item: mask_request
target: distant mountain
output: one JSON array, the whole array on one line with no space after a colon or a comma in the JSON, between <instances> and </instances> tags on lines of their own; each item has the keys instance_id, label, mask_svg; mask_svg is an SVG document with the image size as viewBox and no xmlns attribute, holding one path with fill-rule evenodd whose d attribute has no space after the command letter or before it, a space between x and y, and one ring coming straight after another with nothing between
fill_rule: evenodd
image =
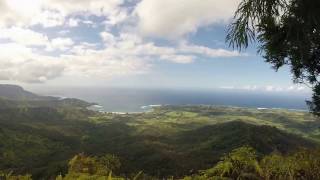
<instances>
[{"instance_id":1,"label":"distant mountain","mask_svg":"<svg viewBox=\"0 0 320 180\"><path fill-rule=\"evenodd\" d=\"M15 100L19 101L26 100L51 100L58 99L55 97L43 96L37 95L31 92L25 90L21 87L16 85L2 84L0 84L0 97L11 100Z\"/></svg>"},{"instance_id":2,"label":"distant mountain","mask_svg":"<svg viewBox=\"0 0 320 180\"><path fill-rule=\"evenodd\" d=\"M283 131L271 126L263 125L257 125L240 121L230 121L232 122L219 123L214 125L210 125L199 128L198 129L185 132L179 135L180 142L188 144L188 143L193 142L193 145L196 144L203 149L209 150L210 152L228 149L227 151L231 150L244 145L248 145L255 148L259 152L262 154L267 154L275 151L283 153L287 153L298 148L303 147L314 147L315 143L300 136Z\"/></svg>"},{"instance_id":3,"label":"distant mountain","mask_svg":"<svg viewBox=\"0 0 320 180\"><path fill-rule=\"evenodd\" d=\"M53 108L62 107L70 107L75 108L79 107L81 108L85 108L93 104L79 99L71 98L59 99L61 98L50 96L41 96L25 90L21 87L16 85L2 84L0 84L0 109L23 107L33 108L38 107L49 107Z\"/></svg>"}]
</instances>

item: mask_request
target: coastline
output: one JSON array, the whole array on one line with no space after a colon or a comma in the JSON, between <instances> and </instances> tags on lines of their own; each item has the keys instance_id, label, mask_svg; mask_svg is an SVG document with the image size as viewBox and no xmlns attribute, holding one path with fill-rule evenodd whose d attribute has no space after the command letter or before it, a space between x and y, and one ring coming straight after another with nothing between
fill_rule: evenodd
<instances>
[{"instance_id":1,"label":"coastline","mask_svg":"<svg viewBox=\"0 0 320 180\"><path fill-rule=\"evenodd\" d=\"M132 112L126 111L106 111L102 105L96 104L94 105L92 105L86 108L89 110L95 111L101 113L107 114L109 113L122 115L127 114L136 114L152 112L153 111L155 107L160 107L164 105L156 105L154 104L141 106L140 109L142 109L142 111L130 111Z\"/></svg>"},{"instance_id":2,"label":"coastline","mask_svg":"<svg viewBox=\"0 0 320 180\"><path fill-rule=\"evenodd\" d=\"M196 104L191 104L177 105L173 105L167 104L165 105L155 104L140 106L140 109L143 111L107 111L102 105L98 104L95 104L90 106L86 108L89 110L90 110L105 114L116 114L120 115L131 114L139 114L153 112L154 110L154 108L166 106L178 106L176 107L183 106L196 106L194 107L200 106L204 106L222 108L220 107L232 108L236 108L253 109L262 111L271 110L281 110L297 112L310 112L306 109L297 109L281 108L273 107L275 108L259 107L244 107L240 106L224 105L216 105Z\"/></svg>"}]
</instances>

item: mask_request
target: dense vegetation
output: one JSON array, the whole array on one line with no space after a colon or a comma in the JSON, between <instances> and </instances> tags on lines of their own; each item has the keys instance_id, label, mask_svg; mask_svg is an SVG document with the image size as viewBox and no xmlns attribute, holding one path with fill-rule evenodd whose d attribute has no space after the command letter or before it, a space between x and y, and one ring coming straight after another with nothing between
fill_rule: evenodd
<instances>
[{"instance_id":1,"label":"dense vegetation","mask_svg":"<svg viewBox=\"0 0 320 180\"><path fill-rule=\"evenodd\" d=\"M28 174L17 178L49 179L62 178L66 179L85 178L110 177L135 178L166 178L201 177L205 174L198 174L199 170L210 169L218 163L224 155L242 146L249 146L253 148L259 162L263 157L275 152L286 157L302 148L310 149L317 148L320 137L319 131L320 123L316 118L306 112L266 109L262 110L230 107L202 106L164 106L155 108L152 112L127 114L99 113L85 109L90 103L74 99L52 99L32 100L27 98L23 100L6 98L2 98L0 112L0 168L5 176L15 178L19 174ZM8 102L12 102L8 107ZM262 177L260 173L258 177Z\"/></svg>"},{"instance_id":2,"label":"dense vegetation","mask_svg":"<svg viewBox=\"0 0 320 180\"><path fill-rule=\"evenodd\" d=\"M271 179L320 179L320 150L312 150L302 149L288 155L284 155L276 152L263 156L258 155L254 148L248 146L244 146L233 150L229 153L223 156L217 164L210 168L205 170L201 170L191 175L177 179L188 180L205 180L209 179L216 180L239 179L255 180L262 179L270 180ZM64 175L59 175L54 178L57 180L66 180L81 179L85 180L96 179L119 180L129 179L138 180L158 179L160 178L149 176L141 171L136 174L126 175L121 174L119 170L121 166L121 163L118 157L108 154L100 157L94 156L87 156L82 153L74 156L68 163L68 172ZM12 175L12 173L0 173L0 178L8 179L31 180L31 175ZM174 179L174 176L167 178L170 179Z\"/></svg>"},{"instance_id":3,"label":"dense vegetation","mask_svg":"<svg viewBox=\"0 0 320 180\"><path fill-rule=\"evenodd\" d=\"M312 100L308 102L311 111L315 114L320 116L320 83L319 79L320 73L320 13L319 15L320 4L320 0L242 0L234 16L234 20L230 26L228 34L226 38L230 45L239 49L246 48L250 42L258 41L259 50L266 62L271 64L276 70L285 65L289 66L295 83L303 83L311 86L313 93Z\"/></svg>"},{"instance_id":4,"label":"dense vegetation","mask_svg":"<svg viewBox=\"0 0 320 180\"><path fill-rule=\"evenodd\" d=\"M282 155L278 153L273 153L269 155L265 156L259 157L256 152L252 147L245 146L234 150L232 152L221 158L221 161L219 162L213 167L209 169L202 171L197 175L190 176L184 178L185 180L198 179L248 179L252 180L257 179L264 179L268 180L273 179L320 179L320 150L307 150L303 149L289 155Z\"/></svg>"}]
</instances>

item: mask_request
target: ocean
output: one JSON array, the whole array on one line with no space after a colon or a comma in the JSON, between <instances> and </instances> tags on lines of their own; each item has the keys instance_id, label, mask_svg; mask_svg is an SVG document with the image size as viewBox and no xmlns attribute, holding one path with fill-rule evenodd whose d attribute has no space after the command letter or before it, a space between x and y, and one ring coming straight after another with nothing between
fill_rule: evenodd
<instances>
[{"instance_id":1,"label":"ocean","mask_svg":"<svg viewBox=\"0 0 320 180\"><path fill-rule=\"evenodd\" d=\"M219 89L213 90L187 90L183 89L179 90L167 89L148 89L126 88L87 88L83 87L57 88L52 87L44 90L32 90L35 92L44 95L78 98L91 102L97 103L102 106L104 111L111 112L142 112L148 109L146 106L151 105L206 105L231 106L257 108L282 108L287 109L308 110L305 101L309 98L310 94L296 93L274 92L239 91L233 90L223 90Z\"/></svg>"}]
</instances>

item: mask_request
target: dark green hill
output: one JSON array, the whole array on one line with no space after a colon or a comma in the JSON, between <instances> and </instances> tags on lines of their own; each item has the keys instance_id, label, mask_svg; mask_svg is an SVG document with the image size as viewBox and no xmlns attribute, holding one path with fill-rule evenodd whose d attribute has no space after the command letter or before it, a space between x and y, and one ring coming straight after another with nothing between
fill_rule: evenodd
<instances>
[{"instance_id":1,"label":"dark green hill","mask_svg":"<svg viewBox=\"0 0 320 180\"><path fill-rule=\"evenodd\" d=\"M217 163L224 154L229 152L236 148L247 145L254 147L260 155L265 155L274 152L289 153L301 148L313 148L317 146L316 143L296 135L285 132L274 127L255 125L239 121L233 121L231 122L221 123L213 125L204 126L196 129L183 132L178 132L177 134L165 137L158 137L146 136L141 140L145 142L140 148L145 154L145 156L141 156L138 151L134 156L137 162L131 165L143 169L148 173L156 176L159 172L161 175L168 174L179 176L183 174L188 174L192 170L206 169L212 167L213 164ZM134 145L127 148L134 149Z\"/></svg>"},{"instance_id":2,"label":"dark green hill","mask_svg":"<svg viewBox=\"0 0 320 180\"><path fill-rule=\"evenodd\" d=\"M184 156L188 159L185 163L196 161L190 164L190 169L195 169L200 166L203 169L208 168L217 162L222 155L236 148L247 145L255 148L260 155L265 155L273 152L288 153L293 152L300 148L313 148L318 145L314 142L296 135L285 132L274 127L262 125L255 125L239 121L232 121L214 125L206 126L179 134L176 138L175 144L179 144L178 148L180 152L184 151Z\"/></svg>"},{"instance_id":3,"label":"dark green hill","mask_svg":"<svg viewBox=\"0 0 320 180\"><path fill-rule=\"evenodd\" d=\"M159 177L167 177L171 175L178 177L188 174L193 171L212 167L225 153L229 153L232 149L246 145L251 145L262 155L275 151L286 153L301 147L316 147L315 143L305 139L268 126L260 126L238 121L207 125L195 129L173 133L162 136L146 134L138 128L128 125L131 121L126 118L117 116L103 124L92 123L85 117L86 113L78 111L67 111L63 112L49 108L32 108L27 111L15 109L0 111L0 169L13 170L20 173L31 172L37 177L45 177L65 171L67 160L77 153L84 152L91 155L102 155L108 153L114 154L120 157L123 164L121 172L127 174L142 170L148 174ZM160 124L165 122L155 122Z\"/></svg>"},{"instance_id":4,"label":"dark green hill","mask_svg":"<svg viewBox=\"0 0 320 180\"><path fill-rule=\"evenodd\" d=\"M2 170L13 171L17 173L32 173L36 179L46 179L50 176L54 176L59 172L63 173L67 166L67 161L76 153L82 152L81 144L81 138L87 135L89 130L95 130L95 125L87 121L87 116L93 115L93 112L83 109L69 109L63 108L59 109L53 108L40 107L38 108L20 108L0 109L0 169Z\"/></svg>"},{"instance_id":5,"label":"dark green hill","mask_svg":"<svg viewBox=\"0 0 320 180\"><path fill-rule=\"evenodd\" d=\"M226 151L225 149L231 150L241 146L246 145L253 147L262 154L264 154L276 151L283 153L288 153L288 152L296 150L297 147L314 147L315 143L311 141L296 135L282 131L274 127L263 125L256 125L240 121L230 121L232 122L220 123L215 125L205 126L191 131L185 132L179 135L179 142L186 144L192 142L202 149L206 149L212 152L213 151L220 150Z\"/></svg>"},{"instance_id":6,"label":"dark green hill","mask_svg":"<svg viewBox=\"0 0 320 180\"><path fill-rule=\"evenodd\" d=\"M50 108L85 108L95 104L93 103L89 103L85 101L77 99L71 98L61 99L41 100L24 100L20 101L16 100L11 100L5 99L0 97L0 109L20 108L41 108L45 107Z\"/></svg>"}]
</instances>

